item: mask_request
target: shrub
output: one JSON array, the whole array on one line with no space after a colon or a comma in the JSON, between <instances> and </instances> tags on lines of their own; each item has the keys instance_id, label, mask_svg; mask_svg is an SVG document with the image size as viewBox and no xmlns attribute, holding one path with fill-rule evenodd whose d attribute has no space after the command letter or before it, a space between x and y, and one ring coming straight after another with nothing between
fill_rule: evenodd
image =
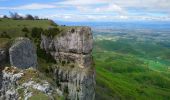
<instances>
[{"instance_id":1,"label":"shrub","mask_svg":"<svg viewBox=\"0 0 170 100\"><path fill-rule=\"evenodd\" d=\"M31 37L36 38L40 38L41 37L41 33L43 33L43 29L42 28L38 28L34 27L33 29L32 27Z\"/></svg>"},{"instance_id":2,"label":"shrub","mask_svg":"<svg viewBox=\"0 0 170 100\"><path fill-rule=\"evenodd\" d=\"M60 33L60 32L59 28L55 27L56 28L49 28L49 29L44 31L43 34L49 37L53 37Z\"/></svg>"},{"instance_id":3,"label":"shrub","mask_svg":"<svg viewBox=\"0 0 170 100\"><path fill-rule=\"evenodd\" d=\"M28 33L29 32L28 28L24 27L22 30L22 32L24 32Z\"/></svg>"},{"instance_id":4,"label":"shrub","mask_svg":"<svg viewBox=\"0 0 170 100\"><path fill-rule=\"evenodd\" d=\"M12 38L5 32L4 32L0 34L0 38Z\"/></svg>"},{"instance_id":5,"label":"shrub","mask_svg":"<svg viewBox=\"0 0 170 100\"><path fill-rule=\"evenodd\" d=\"M26 37L28 37L28 34L26 33L23 35Z\"/></svg>"}]
</instances>

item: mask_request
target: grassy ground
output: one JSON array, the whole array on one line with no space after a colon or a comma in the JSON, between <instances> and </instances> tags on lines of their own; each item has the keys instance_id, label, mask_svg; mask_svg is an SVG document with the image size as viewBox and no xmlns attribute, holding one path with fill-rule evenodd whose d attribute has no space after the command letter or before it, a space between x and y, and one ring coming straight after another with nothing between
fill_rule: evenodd
<instances>
[{"instance_id":1,"label":"grassy ground","mask_svg":"<svg viewBox=\"0 0 170 100\"><path fill-rule=\"evenodd\" d=\"M22 31L23 28L26 27L31 31L32 28L35 27L40 27L44 29L46 29L50 27L51 25L52 27L52 22L48 20L20 20L4 19L0 19L0 27L1 25L0 29L0 33L5 32L9 35L10 35L10 37L24 36L23 32Z\"/></svg>"}]
</instances>

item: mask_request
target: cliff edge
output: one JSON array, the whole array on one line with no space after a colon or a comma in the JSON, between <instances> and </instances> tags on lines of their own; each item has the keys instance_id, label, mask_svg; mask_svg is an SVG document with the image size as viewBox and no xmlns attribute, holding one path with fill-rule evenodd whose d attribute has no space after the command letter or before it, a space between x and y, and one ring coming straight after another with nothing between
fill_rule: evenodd
<instances>
[{"instance_id":1,"label":"cliff edge","mask_svg":"<svg viewBox=\"0 0 170 100\"><path fill-rule=\"evenodd\" d=\"M46 66L50 69L51 79L53 79L53 86L50 82L46 82L49 80L43 80L48 77L42 75L43 73L38 71L37 66L41 67L38 63L37 58L38 60L36 48L33 42L34 38L31 39L27 38L20 37L12 40L12 43L6 51L0 49L0 64L2 65L5 61L6 58L12 67L8 67L2 66L0 74L0 97L7 100L13 100L24 99L26 100L35 96L34 94L35 90L40 92L35 92L41 94L47 98L51 100L56 100L55 96L65 97L63 99L76 100L95 100L95 70L93 64L92 54L93 44L93 38L91 28L87 27L64 27L62 31L58 33L54 36L49 35L41 34L40 43L37 47L46 52L45 55L51 55L52 59L54 59L55 63ZM30 70L30 67L35 68ZM28 91L28 88L32 89ZM24 94L20 91L24 91ZM32 90L33 87L33 91Z\"/></svg>"},{"instance_id":2,"label":"cliff edge","mask_svg":"<svg viewBox=\"0 0 170 100\"><path fill-rule=\"evenodd\" d=\"M51 54L54 59L56 60L57 64L53 66L53 68L54 72L53 72L57 87L62 94L67 94L67 98L73 100L94 100L95 96L95 71L93 67L93 62L91 52L92 54L93 44L93 39L91 29L88 27L70 27L65 31L58 35L53 38L45 36L46 35L41 35L41 48L45 50L47 53Z\"/></svg>"}]
</instances>

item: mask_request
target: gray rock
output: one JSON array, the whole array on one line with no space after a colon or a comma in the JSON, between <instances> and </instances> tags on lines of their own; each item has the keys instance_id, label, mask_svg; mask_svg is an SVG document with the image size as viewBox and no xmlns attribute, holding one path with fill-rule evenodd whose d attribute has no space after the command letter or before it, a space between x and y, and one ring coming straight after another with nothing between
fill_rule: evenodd
<instances>
[{"instance_id":1,"label":"gray rock","mask_svg":"<svg viewBox=\"0 0 170 100\"><path fill-rule=\"evenodd\" d=\"M55 49L55 51L68 53L69 52L81 54L87 54L91 52L93 47L93 39L92 35L91 28L87 27L78 27L74 28L71 28L67 31L66 32L61 34L62 35L56 36L53 40L43 35L42 35L41 39L42 37L41 48L42 48L46 50L51 50Z\"/></svg>"},{"instance_id":2,"label":"gray rock","mask_svg":"<svg viewBox=\"0 0 170 100\"><path fill-rule=\"evenodd\" d=\"M9 51L10 63L12 66L16 66L16 67L25 69L26 68L32 67L36 67L37 63L37 60L36 49L32 42L27 38L20 37L20 38L15 39L14 43L13 44L10 48Z\"/></svg>"},{"instance_id":3,"label":"gray rock","mask_svg":"<svg viewBox=\"0 0 170 100\"><path fill-rule=\"evenodd\" d=\"M58 35L54 38L48 37L44 35L41 36L42 39L40 47L43 49L48 53L50 53L57 62L58 63L57 65L52 67L54 71L54 77L56 81L58 94L62 95L67 94L66 98L70 100L94 100L95 98L95 71L93 68L93 61L91 53L92 52L93 44L93 39L91 29L88 27L76 27L72 28L68 28L63 34Z\"/></svg>"},{"instance_id":4,"label":"gray rock","mask_svg":"<svg viewBox=\"0 0 170 100\"><path fill-rule=\"evenodd\" d=\"M7 58L7 54L5 50L4 49L0 49L0 90L2 88L2 74L3 64L6 62ZM0 92L1 92L2 91L0 91Z\"/></svg>"},{"instance_id":5,"label":"gray rock","mask_svg":"<svg viewBox=\"0 0 170 100\"><path fill-rule=\"evenodd\" d=\"M59 61L63 61L75 63L80 67L82 68L87 67L91 67L92 63L92 59L91 54L93 47L93 39L92 35L91 28L87 27L74 27L69 29L63 33L57 36L53 39L50 37L44 36L46 35L41 35L41 39L42 39L40 47L45 50L46 50L46 52L51 54L57 62Z\"/></svg>"},{"instance_id":6,"label":"gray rock","mask_svg":"<svg viewBox=\"0 0 170 100\"><path fill-rule=\"evenodd\" d=\"M66 97L70 100L94 100L95 98L95 71L90 71L87 69L80 69L74 68L72 69L57 67L55 71L55 75L57 81L58 87L63 94L66 93L68 94L68 97Z\"/></svg>"},{"instance_id":7,"label":"gray rock","mask_svg":"<svg viewBox=\"0 0 170 100\"><path fill-rule=\"evenodd\" d=\"M52 96L56 95L55 93L55 89L53 87L47 80L43 80L43 79L38 81L34 80L31 79L31 78L26 81L21 80L27 73L28 75L27 71L28 69L19 69L15 67L5 67L5 68L2 72L3 79L2 80L2 89L0 89L0 100L29 100L30 97L34 95L31 94L35 93L35 90L46 95L50 98L47 100L54 100L54 97ZM23 93L19 93L19 90L23 90ZM32 70L37 71L33 69L29 69L30 71ZM39 79L39 77L35 77L38 79ZM21 85L21 81L23 82ZM33 88L34 90L32 90ZM38 74L38 71L37 72Z\"/></svg>"},{"instance_id":8,"label":"gray rock","mask_svg":"<svg viewBox=\"0 0 170 100\"><path fill-rule=\"evenodd\" d=\"M5 100L18 100L18 95L16 91L16 90L13 89L11 90L6 91Z\"/></svg>"},{"instance_id":9,"label":"gray rock","mask_svg":"<svg viewBox=\"0 0 170 100\"><path fill-rule=\"evenodd\" d=\"M18 100L18 94L15 88L13 87L16 87L17 83L17 80L21 78L23 74L22 72L17 73L15 74L10 72L6 72L6 70L9 68L5 68L2 72L2 74L3 78L1 82L2 82L2 86L0 94L1 94L0 99L1 100L1 99L4 100Z\"/></svg>"}]
</instances>

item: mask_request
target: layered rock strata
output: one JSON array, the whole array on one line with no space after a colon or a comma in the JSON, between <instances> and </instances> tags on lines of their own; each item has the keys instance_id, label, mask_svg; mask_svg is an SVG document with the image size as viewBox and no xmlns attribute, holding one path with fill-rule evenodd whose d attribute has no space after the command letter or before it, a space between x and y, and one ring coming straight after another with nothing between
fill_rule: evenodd
<instances>
[{"instance_id":1,"label":"layered rock strata","mask_svg":"<svg viewBox=\"0 0 170 100\"><path fill-rule=\"evenodd\" d=\"M57 63L54 69L54 77L56 81L57 87L62 94L66 94L66 98L73 100L94 100L95 94L95 71L93 68L93 62L91 52L92 52L93 44L93 39L91 29L88 27L71 27L66 31L62 33L53 38L42 35L41 37L42 39L40 47L46 51L46 52L51 54L56 61Z\"/></svg>"}]
</instances>

